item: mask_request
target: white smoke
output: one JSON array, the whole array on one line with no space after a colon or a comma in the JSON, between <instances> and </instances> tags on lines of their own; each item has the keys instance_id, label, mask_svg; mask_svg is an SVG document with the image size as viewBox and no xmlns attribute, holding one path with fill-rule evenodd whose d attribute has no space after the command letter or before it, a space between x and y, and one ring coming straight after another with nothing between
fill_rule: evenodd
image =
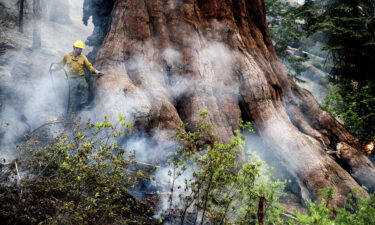
<instances>
[{"instance_id":1,"label":"white smoke","mask_svg":"<svg viewBox=\"0 0 375 225\"><path fill-rule=\"evenodd\" d=\"M0 130L1 142L0 158L11 160L16 156L15 143L22 138L27 132L30 132L48 122L56 120L66 114L67 102L67 81L63 72L55 72L50 77L49 68L51 63L60 62L65 54L72 50L72 43L77 39L85 40L90 34L93 28L92 23L86 28L81 21L83 0L65 1L67 0L55 0L50 2L45 1L43 7L43 15L40 21L42 28L41 38L42 40L42 48L38 50L31 50L33 36L32 9L31 1L25 6L24 33L18 33L18 27L6 27L5 34L7 38L2 41L16 47L7 51L0 57L1 61L5 62L4 66L0 68L0 76L3 99L0 112L0 122L2 126ZM50 4L62 4L69 7L71 23L63 24L54 22L49 20L51 7L49 9ZM6 6L9 13L18 13L18 7L14 1L2 0L1 3ZM59 13L60 8L56 8L54 12ZM87 53L91 49L86 49L84 53Z\"/></svg>"},{"instance_id":2,"label":"white smoke","mask_svg":"<svg viewBox=\"0 0 375 225\"><path fill-rule=\"evenodd\" d=\"M239 82L234 79L234 63L237 53L227 48L224 44L195 37L190 39L192 43L197 43L195 57L191 66L198 69L200 76L192 78L189 74L169 77L168 71L162 71L163 66L152 61L152 57L145 57L153 54L154 49L150 46L149 51L136 56L113 69L118 75L109 88L102 88L98 94L102 99L101 104L94 107L93 111L83 111L81 116L95 120L100 120L106 115L113 119L117 118L118 114L124 114L130 123L136 122L140 118L147 118L150 114L156 97L161 96L174 100L178 99L197 89L212 91L219 102L225 102L225 98L238 94ZM89 36L93 28L92 25L86 28L81 21L83 0L70 0L70 16L73 24L61 24L42 19L42 49L32 53L25 48L31 46L31 39L32 23L26 23L25 35L19 35L26 41L20 50L12 53L13 69L24 62L23 68L36 68L32 71L25 70L25 77L14 77L14 72L7 71L11 76L8 80L8 88L26 103L20 107L19 102L12 101L2 108L0 116L1 123L5 126L1 145L0 158L5 158L9 160L15 157L14 145L28 130L32 130L47 122L55 119L66 113L67 96L65 75L61 71L53 74L52 80L48 72L50 62L60 62L64 54L71 51L71 46L74 41L79 39L84 40ZM171 138L170 131L157 128L147 133L141 133L126 140L124 144L125 148L136 151L137 158L140 162L151 163L165 161L164 155L166 147L172 150L171 146L179 147ZM183 66L181 53L170 47L163 51L162 56L167 65ZM171 177L167 175L171 168L167 167L160 167L155 174L158 183L165 184L171 183ZM176 180L175 185L183 187L185 179L191 179L192 167ZM185 192L181 188L176 190L173 205L179 205L178 194ZM167 209L169 203L163 196L161 210ZM128 87L120 86L126 83L134 83ZM162 191L169 192L167 184ZM87 48L83 53L88 53L91 49ZM31 81L23 84L27 80Z\"/></svg>"}]
</instances>

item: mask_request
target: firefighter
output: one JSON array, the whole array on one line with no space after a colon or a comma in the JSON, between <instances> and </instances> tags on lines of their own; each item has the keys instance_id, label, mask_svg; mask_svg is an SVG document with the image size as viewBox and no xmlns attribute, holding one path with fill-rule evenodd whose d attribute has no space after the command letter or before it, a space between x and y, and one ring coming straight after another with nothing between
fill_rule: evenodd
<instances>
[{"instance_id":1,"label":"firefighter","mask_svg":"<svg viewBox=\"0 0 375 225\"><path fill-rule=\"evenodd\" d=\"M104 74L94 68L88 60L86 56L81 54L83 49L86 47L83 41L77 40L73 45L73 52L66 54L60 63L53 67L52 70L58 70L64 68L67 74L69 86L68 111L68 116L73 116L83 107L87 105L88 101L88 95L89 89L88 84L85 78L85 73L84 68L88 69L91 73L95 74L99 77Z\"/></svg>"}]
</instances>

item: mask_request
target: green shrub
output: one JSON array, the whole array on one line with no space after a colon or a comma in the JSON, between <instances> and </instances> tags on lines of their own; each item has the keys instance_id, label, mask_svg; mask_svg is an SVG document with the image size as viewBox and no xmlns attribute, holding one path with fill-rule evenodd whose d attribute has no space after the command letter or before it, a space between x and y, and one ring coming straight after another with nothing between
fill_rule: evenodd
<instances>
[{"instance_id":1,"label":"green shrub","mask_svg":"<svg viewBox=\"0 0 375 225\"><path fill-rule=\"evenodd\" d=\"M117 139L121 137L126 129L132 126L126 123L124 117L120 116L116 126L112 125L107 118L102 122L98 123L88 122L84 125L76 124L69 133L58 133L53 137L46 135L35 136L29 137L26 143L19 146L22 158L20 164L30 175L22 180L20 193L18 197L23 204L24 209L20 211L20 215L14 214L11 208L1 207L2 213L7 212L6 224L20 224L17 217L28 216L27 224L129 224L134 221L153 215L152 207L141 204L133 197L129 193L137 184L140 179L148 179L148 175L139 166L135 159L135 153L127 151L119 145Z\"/></svg>"},{"instance_id":2,"label":"green shrub","mask_svg":"<svg viewBox=\"0 0 375 225\"><path fill-rule=\"evenodd\" d=\"M258 224L258 218L257 213L260 198L265 198L265 209L267 222L276 219L268 215L276 215L276 201L281 194L284 187L284 182L274 181L268 177L269 174L261 161L253 155L249 156L249 161L240 163L238 157L239 153L243 151L245 138L238 129L233 139L228 143L223 143L215 140L215 135L214 128L206 121L207 111L201 113L202 118L197 122L193 131L184 132L178 133L177 140L180 141L183 147L176 152L171 154L169 163L172 167L170 174L172 179L171 192L169 199L169 208L166 213L168 218L175 223L179 223L184 224L184 221L190 221L186 224L196 224L199 220L201 225L209 220L212 224ZM182 186L176 185L176 180L181 177L185 178ZM251 124L247 123L243 128L251 130ZM189 171L193 171L190 175Z\"/></svg>"},{"instance_id":3,"label":"green shrub","mask_svg":"<svg viewBox=\"0 0 375 225\"><path fill-rule=\"evenodd\" d=\"M333 194L332 189L322 189L320 192L320 196L317 202L308 202L308 209L306 214L302 214L297 212L295 213L296 215L294 219L289 221L289 224L323 225L354 225L375 224L375 194L372 194L368 197L364 197L356 194L356 190L353 190L353 194L349 194L347 203L345 208L335 208L330 206L330 202Z\"/></svg>"},{"instance_id":4,"label":"green shrub","mask_svg":"<svg viewBox=\"0 0 375 225\"><path fill-rule=\"evenodd\" d=\"M155 220L151 218L155 213L153 204L135 199L130 193L141 179L148 180L153 169L140 168L139 164L135 159L135 153L127 151L118 144L119 140L132 125L125 123L125 118L121 116L119 122L114 126L106 119L99 123L88 122L84 125L75 125L66 132L55 134L53 136L43 135L28 137L27 142L19 146L22 159L18 159L21 173L25 173L18 189L0 185L0 218L3 224L156 224ZM286 213L276 200L282 195L285 182L277 181L270 175L268 166L255 155L249 152L247 162L240 162L238 157L240 152L244 151L244 137L239 130L228 144L218 141L214 129L207 121L207 111L202 111L200 120L196 122L191 131L177 133L176 138L183 146L169 156L168 163L171 169L169 174L172 179L168 201L169 205L158 223L201 224L208 222L212 224L257 224L263 212L266 224L369 224L375 221L375 193L368 198L354 195L350 196L346 208L339 209L331 208L332 190L325 190L317 202L308 202L308 211L304 214L297 212L290 214ZM251 123L247 123L241 128L252 132ZM264 203L264 210L259 210L259 203ZM183 180L182 186L176 182L179 178Z\"/></svg>"}]
</instances>

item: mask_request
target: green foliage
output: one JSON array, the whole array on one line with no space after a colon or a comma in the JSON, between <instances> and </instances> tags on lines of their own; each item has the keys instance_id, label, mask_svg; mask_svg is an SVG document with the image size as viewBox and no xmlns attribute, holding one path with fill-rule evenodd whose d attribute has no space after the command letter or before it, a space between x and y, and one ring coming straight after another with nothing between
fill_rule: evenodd
<instances>
[{"instance_id":1,"label":"green foliage","mask_svg":"<svg viewBox=\"0 0 375 225\"><path fill-rule=\"evenodd\" d=\"M266 13L271 34L272 38L275 43L275 48L280 57L285 57L289 55L287 51L286 51L288 46L294 45L299 42L300 37L302 37L304 33L301 30L297 21L299 18L297 14L296 8L290 5L289 3L276 0L265 0L266 8Z\"/></svg>"},{"instance_id":2,"label":"green foliage","mask_svg":"<svg viewBox=\"0 0 375 225\"><path fill-rule=\"evenodd\" d=\"M18 190L4 188L0 185L0 218L4 224L153 224L157 222L149 219L154 213L153 207L132 197L129 193L137 184L140 179L147 180L152 169L141 168L135 160L135 153L127 151L118 144L119 140L131 126L121 115L118 122L115 126L107 119L98 123L87 122L83 125L75 125L66 132L56 134L52 136L44 135L28 137L27 142L19 146L23 159L18 161L22 172L27 171L28 175L23 177ZM169 197L169 207L159 222L184 223L192 224L209 222L213 224L258 224L258 205L261 198L265 199L265 224L365 224L375 220L375 193L367 197L355 195L350 196L346 208L332 208L331 203L333 194L332 190L322 190L320 197L316 202L308 202L308 211L304 214L298 212L287 214L276 201L282 194L285 182L276 181L270 174L267 165L261 161L257 155L249 153L247 162L241 162L239 156L244 149L244 136L238 131L233 139L228 144L217 141L217 134L207 120L208 112L202 111L200 120L196 122L192 131L178 133L176 138L183 146L177 151L170 154L168 163L171 167L170 174L172 181ZM253 131L251 123L247 122L241 126L242 130ZM183 184L175 181L183 179Z\"/></svg>"},{"instance_id":3,"label":"green foliage","mask_svg":"<svg viewBox=\"0 0 375 225\"><path fill-rule=\"evenodd\" d=\"M356 194L356 190L353 190L354 194L349 194L347 203L345 208L335 208L330 206L330 201L331 203L333 193L331 189L322 189L319 200L316 202L308 202L308 210L306 214L302 214L297 211L295 217L289 221L289 224L323 225L333 225L337 224L344 225L353 225L374 224L375 214L375 194L373 193L368 197L364 197L360 195Z\"/></svg>"},{"instance_id":4,"label":"green foliage","mask_svg":"<svg viewBox=\"0 0 375 225\"><path fill-rule=\"evenodd\" d=\"M301 45L301 39L305 34L302 28L303 19L300 12L298 7L290 5L289 3L277 0L265 0L265 2L269 27L272 39L274 42L274 46L276 51L278 55L289 70L290 74L295 80L299 82L304 82L298 77L307 70L307 67L302 64L308 60L307 55L301 54L297 55L289 50L288 49L289 46L297 47Z\"/></svg>"},{"instance_id":5,"label":"green foliage","mask_svg":"<svg viewBox=\"0 0 375 225\"><path fill-rule=\"evenodd\" d=\"M306 215L299 212L295 212L296 216L295 217L296 221L297 221L303 224L326 225L332 225L336 224L332 221L333 210L330 206L333 194L332 189L321 189L318 193L318 199L316 203L311 201L307 202L307 206L308 206Z\"/></svg>"},{"instance_id":6,"label":"green foliage","mask_svg":"<svg viewBox=\"0 0 375 225\"><path fill-rule=\"evenodd\" d=\"M373 193L367 198L361 197L357 197L355 200L351 200L347 206L347 209L337 209L337 214L335 218L336 224L348 224L355 225L370 224L374 224L375 222L375 194Z\"/></svg>"},{"instance_id":7,"label":"green foliage","mask_svg":"<svg viewBox=\"0 0 375 225\"><path fill-rule=\"evenodd\" d=\"M375 51L375 24L374 9L375 5L374 1L362 0L343 0L315 1L309 0L305 2L304 8L306 9L304 16L307 22L305 28L310 33L320 33L327 37L326 44L326 50L330 51L333 61L332 76L333 80L344 80L346 79L358 81L360 86L365 85L369 81L373 79L372 74L375 69L374 63L375 59L374 53Z\"/></svg>"},{"instance_id":8,"label":"green foliage","mask_svg":"<svg viewBox=\"0 0 375 225\"><path fill-rule=\"evenodd\" d=\"M171 191L169 198L169 208L166 213L171 220L177 221L183 225L185 220L190 224L196 224L198 220L202 225L205 221L209 221L215 224L257 224L257 218L258 202L260 197L265 197L266 201L266 215L271 215L276 209L276 201L281 194L284 186L284 182L274 181L270 179L264 163L250 154L248 162L240 163L238 157L243 150L245 138L238 130L235 136L229 143L223 143L215 140L216 135L214 129L206 120L207 112L201 112L201 119L195 123L195 129L192 131L178 133L177 139L184 146L170 156L169 164L172 168L169 174L172 178ZM252 131L251 123L245 123L241 128ZM176 179L184 179L184 184L179 187L176 183ZM266 217L271 222L274 218L270 217Z\"/></svg>"},{"instance_id":9,"label":"green foliage","mask_svg":"<svg viewBox=\"0 0 375 225\"><path fill-rule=\"evenodd\" d=\"M373 74L375 70L375 19L374 14L375 2L366 0L330 0L326 1L320 0L316 1L310 0L306 0L304 5L301 8L301 14L306 22L304 28L309 34L320 35L326 45L324 49L330 52L332 62L330 73L333 84L323 106L328 111L342 120L351 133L355 135L362 141L374 140L375 136L375 131L373 125L375 118L373 107L374 103L375 93Z\"/></svg>"},{"instance_id":10,"label":"green foliage","mask_svg":"<svg viewBox=\"0 0 375 225\"><path fill-rule=\"evenodd\" d=\"M374 82L370 82L365 86L359 86L356 82L350 83L341 83L336 85L332 85L323 105L323 108L342 120L351 133L357 136L361 141L367 142L371 140L375 142L375 129L374 125L375 111L374 107L375 101L375 86Z\"/></svg>"},{"instance_id":11,"label":"green foliage","mask_svg":"<svg viewBox=\"0 0 375 225\"><path fill-rule=\"evenodd\" d=\"M30 178L22 180L21 187L24 194L19 197L26 207L35 207L40 210L39 224L129 224L136 215L152 215L152 209L138 203L129 193L137 184L140 179L148 179L147 173L140 169L135 159L135 153L127 151L119 145L117 141L131 125L125 122L125 117L120 116L117 125L112 125L107 117L103 122L93 123L89 121L83 125L76 124L69 133L62 133L56 134L52 137L46 135L29 137L27 142L19 147L24 158L21 162L22 168L30 173Z\"/></svg>"}]
</instances>

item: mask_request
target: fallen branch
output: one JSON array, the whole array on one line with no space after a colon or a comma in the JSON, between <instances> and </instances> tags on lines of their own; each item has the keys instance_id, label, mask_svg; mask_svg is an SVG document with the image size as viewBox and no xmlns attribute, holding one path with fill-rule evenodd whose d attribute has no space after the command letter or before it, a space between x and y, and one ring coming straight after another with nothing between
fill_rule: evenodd
<instances>
[{"instance_id":1,"label":"fallen branch","mask_svg":"<svg viewBox=\"0 0 375 225\"><path fill-rule=\"evenodd\" d=\"M41 125L35 129L30 132L30 134L31 134L40 129L46 126L56 124L74 124L73 122L69 122L65 121L56 120L54 121L50 121Z\"/></svg>"},{"instance_id":2,"label":"fallen branch","mask_svg":"<svg viewBox=\"0 0 375 225\"><path fill-rule=\"evenodd\" d=\"M135 161L137 164L147 166L158 168L161 168L161 166L159 166L147 163L136 161Z\"/></svg>"},{"instance_id":3,"label":"fallen branch","mask_svg":"<svg viewBox=\"0 0 375 225\"><path fill-rule=\"evenodd\" d=\"M15 167L18 179L19 185L21 183L21 179L18 168L17 162L15 160Z\"/></svg>"},{"instance_id":4,"label":"fallen branch","mask_svg":"<svg viewBox=\"0 0 375 225\"><path fill-rule=\"evenodd\" d=\"M22 196L21 180L21 178L18 168L17 162L15 159L15 167L18 180L18 185L20 188L20 195Z\"/></svg>"}]
</instances>

